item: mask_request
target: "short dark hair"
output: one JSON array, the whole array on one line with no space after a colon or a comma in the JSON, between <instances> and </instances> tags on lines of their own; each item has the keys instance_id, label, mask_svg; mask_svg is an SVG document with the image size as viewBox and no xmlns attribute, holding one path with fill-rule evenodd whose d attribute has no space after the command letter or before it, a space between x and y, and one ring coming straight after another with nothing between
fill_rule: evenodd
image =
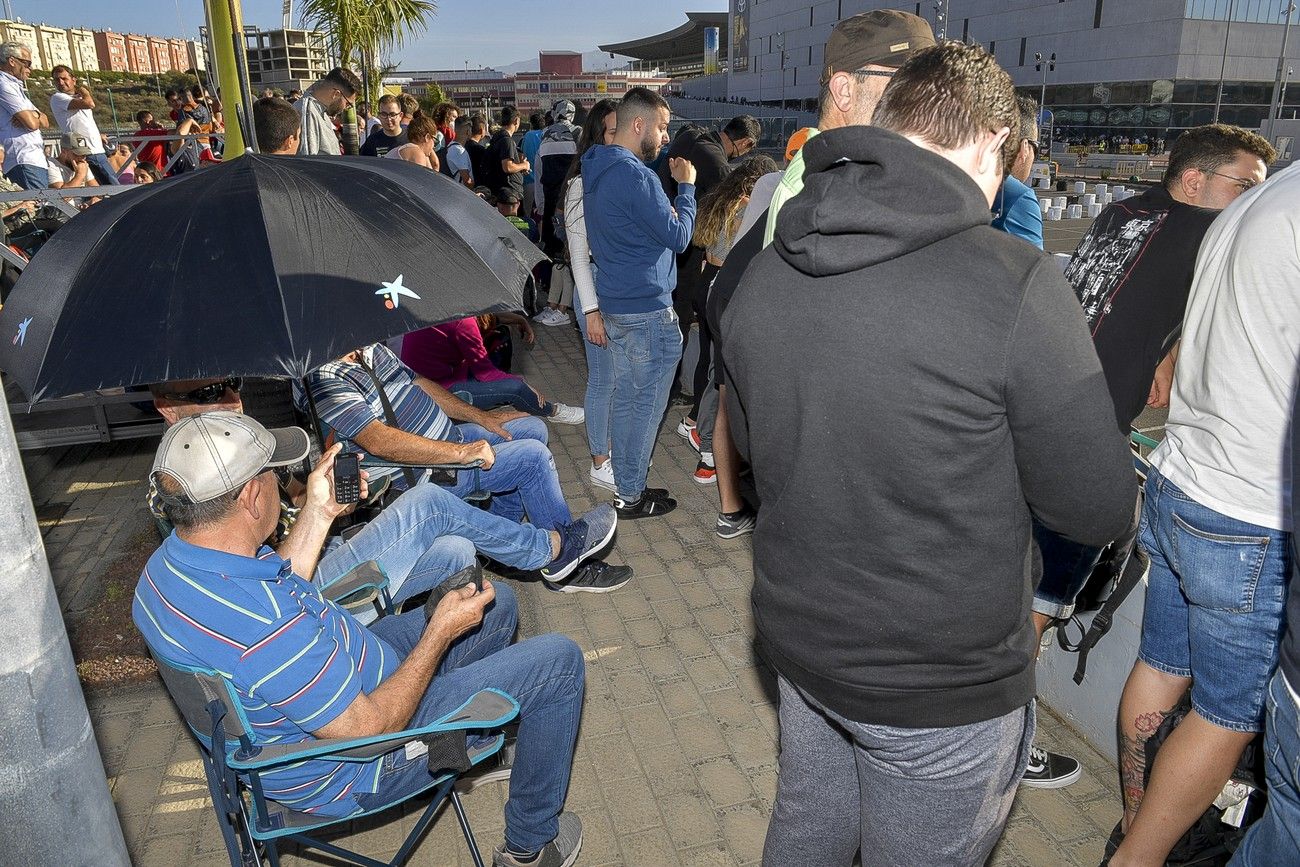
<instances>
[{"instance_id":1,"label":"short dark hair","mask_svg":"<svg viewBox=\"0 0 1300 867\"><path fill-rule=\"evenodd\" d=\"M183 531L196 529L219 521L227 517L233 510L238 499L247 483L230 492L200 503L190 503L185 500L182 487L173 477L163 471L154 476L155 485L162 496L162 509L169 522L176 528Z\"/></svg>"},{"instance_id":2,"label":"short dark hair","mask_svg":"<svg viewBox=\"0 0 1300 867\"><path fill-rule=\"evenodd\" d=\"M173 97L179 97L179 91L174 88L168 88L164 93L164 99L169 100Z\"/></svg>"},{"instance_id":3,"label":"short dark hair","mask_svg":"<svg viewBox=\"0 0 1300 867\"><path fill-rule=\"evenodd\" d=\"M50 72L52 77L60 72L66 72L73 76L74 74L71 68L63 64L57 64L51 68Z\"/></svg>"},{"instance_id":4,"label":"short dark hair","mask_svg":"<svg viewBox=\"0 0 1300 867\"><path fill-rule=\"evenodd\" d=\"M630 124L636 118L648 119L652 114L656 114L661 109L668 110L668 104L659 94L643 86L638 86L629 89L624 96L619 105L617 113L617 124L620 128Z\"/></svg>"},{"instance_id":5,"label":"short dark hair","mask_svg":"<svg viewBox=\"0 0 1300 867\"><path fill-rule=\"evenodd\" d=\"M501 108L499 114L499 123L504 128L511 126L520 116L518 109L511 105L506 105Z\"/></svg>"},{"instance_id":6,"label":"short dark hair","mask_svg":"<svg viewBox=\"0 0 1300 867\"><path fill-rule=\"evenodd\" d=\"M301 118L297 111L290 103L278 97L262 97L255 102L253 107L255 137L259 151L263 153L270 153L280 149L288 138L298 134L301 128Z\"/></svg>"},{"instance_id":7,"label":"short dark hair","mask_svg":"<svg viewBox=\"0 0 1300 867\"><path fill-rule=\"evenodd\" d=\"M761 136L761 127L757 119L749 115L741 115L732 118L721 130L734 142L742 139L746 139L757 144Z\"/></svg>"},{"instance_id":8,"label":"short dark hair","mask_svg":"<svg viewBox=\"0 0 1300 867\"><path fill-rule=\"evenodd\" d=\"M487 131L487 119L482 113L477 113L472 116L472 135L479 135Z\"/></svg>"},{"instance_id":9,"label":"short dark hair","mask_svg":"<svg viewBox=\"0 0 1300 867\"><path fill-rule=\"evenodd\" d=\"M345 67L336 67L330 70L322 80L346 91L350 97L362 92L362 84L357 75Z\"/></svg>"},{"instance_id":10,"label":"short dark hair","mask_svg":"<svg viewBox=\"0 0 1300 867\"><path fill-rule=\"evenodd\" d=\"M952 151L975 142L986 132L995 132L1004 127L1013 131L1021 128L1015 90L1009 75L983 47L948 41L915 51L888 82L875 111L871 124L900 134L917 136L937 148ZM1019 138L1009 135L1002 149L1003 165L1019 147Z\"/></svg>"},{"instance_id":11,"label":"short dark hair","mask_svg":"<svg viewBox=\"0 0 1300 867\"><path fill-rule=\"evenodd\" d=\"M534 130L542 130L546 124L546 118L541 112L535 112L530 114L529 119L530 127Z\"/></svg>"},{"instance_id":12,"label":"short dark hair","mask_svg":"<svg viewBox=\"0 0 1300 867\"><path fill-rule=\"evenodd\" d=\"M401 109L401 101L395 94L386 94L381 96L378 102L379 107L381 108L386 105L394 105Z\"/></svg>"},{"instance_id":13,"label":"short dark hair","mask_svg":"<svg viewBox=\"0 0 1300 867\"><path fill-rule=\"evenodd\" d=\"M144 124L146 117L152 117L153 113L149 110L141 110L136 112L135 117L137 124Z\"/></svg>"},{"instance_id":14,"label":"short dark hair","mask_svg":"<svg viewBox=\"0 0 1300 867\"><path fill-rule=\"evenodd\" d=\"M154 182L162 180L161 170L152 161L137 161L134 171L135 175L148 175Z\"/></svg>"},{"instance_id":15,"label":"short dark hair","mask_svg":"<svg viewBox=\"0 0 1300 867\"><path fill-rule=\"evenodd\" d=\"M1258 157L1267 165L1277 158L1277 153L1273 146L1260 135L1236 126L1224 124L1209 124L1186 130L1175 140L1169 152L1169 162L1162 182L1166 188L1172 186L1186 169L1196 169L1205 173L1210 173L1237 159L1238 153L1243 151Z\"/></svg>"}]
</instances>

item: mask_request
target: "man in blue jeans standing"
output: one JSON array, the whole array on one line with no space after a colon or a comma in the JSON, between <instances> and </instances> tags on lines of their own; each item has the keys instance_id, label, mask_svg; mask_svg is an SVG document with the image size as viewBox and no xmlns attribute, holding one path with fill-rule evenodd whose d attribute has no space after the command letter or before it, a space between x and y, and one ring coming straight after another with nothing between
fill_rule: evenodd
<instances>
[{"instance_id":1,"label":"man in blue jeans standing","mask_svg":"<svg viewBox=\"0 0 1300 867\"><path fill-rule=\"evenodd\" d=\"M3 168L6 178L28 190L48 188L48 176L42 131L50 126L50 118L33 104L29 97L26 84L32 70L32 57L30 49L25 45L13 42L5 42L0 45L0 141L5 153Z\"/></svg>"},{"instance_id":2,"label":"man in blue jeans standing","mask_svg":"<svg viewBox=\"0 0 1300 867\"><path fill-rule=\"evenodd\" d=\"M656 435L666 409L672 377L681 355L681 335L670 297L676 282L676 255L686 249L692 237L696 210L694 194L695 168L687 159L670 159L671 174L678 185L678 197L670 203L655 173L647 166L668 143L669 108L660 95L638 86L629 90L618 107L614 144L593 147L582 157L583 205L592 258L599 263L595 284L614 364L615 389L611 430L616 492L615 509L625 519L659 516L674 510L676 502L664 489L646 488L646 477Z\"/></svg>"},{"instance_id":3,"label":"man in blue jeans standing","mask_svg":"<svg viewBox=\"0 0 1300 867\"><path fill-rule=\"evenodd\" d=\"M516 599L506 584L448 589L427 621L423 610L385 617L370 629L324 598L311 580L328 526L348 508L335 502L333 469L339 446L327 450L307 481L307 493L294 548L277 552L263 544L279 517L279 497L275 469L302 461L308 450L307 434L297 427L269 431L248 416L217 411L183 419L163 435L150 476L176 529L147 562L136 590L132 617L153 652L172 663L220 671L238 694L257 743L297 743L317 738L359 738L425 725L454 710L481 689L494 687L513 696L520 706L519 726L505 814L505 842L493 854L496 867L572 864L581 845L581 822L563 811L584 690L584 664L579 647L554 633L511 644L517 621ZM401 748L367 762L305 761L262 776L266 796L290 808L327 817L346 817L427 787L431 770L426 759L409 757Z\"/></svg>"}]
</instances>

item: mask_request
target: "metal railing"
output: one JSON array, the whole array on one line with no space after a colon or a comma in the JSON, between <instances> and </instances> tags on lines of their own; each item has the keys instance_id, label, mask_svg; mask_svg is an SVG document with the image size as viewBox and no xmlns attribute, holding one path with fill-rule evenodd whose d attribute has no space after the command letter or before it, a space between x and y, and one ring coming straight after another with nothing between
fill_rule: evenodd
<instances>
[{"instance_id":1,"label":"metal railing","mask_svg":"<svg viewBox=\"0 0 1300 867\"><path fill-rule=\"evenodd\" d=\"M183 135L172 133L165 135L140 135L137 130L129 133L110 136L110 141L116 143L126 143L132 145L131 159L136 160L146 145L152 142L166 142L169 158L165 166L157 166L165 176L183 156L188 156L197 166L202 148L201 140L224 144L224 132L191 133ZM57 156L61 149L62 136L47 138L45 142L46 150L53 156ZM170 143L178 141L184 143L172 153Z\"/></svg>"}]
</instances>

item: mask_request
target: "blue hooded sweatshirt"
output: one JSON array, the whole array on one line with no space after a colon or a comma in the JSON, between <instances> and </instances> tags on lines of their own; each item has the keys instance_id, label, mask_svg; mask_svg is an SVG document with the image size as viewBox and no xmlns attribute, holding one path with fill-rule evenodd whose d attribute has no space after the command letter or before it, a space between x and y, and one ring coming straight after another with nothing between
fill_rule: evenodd
<instances>
[{"instance_id":1,"label":"blue hooded sweatshirt","mask_svg":"<svg viewBox=\"0 0 1300 867\"><path fill-rule=\"evenodd\" d=\"M693 184L679 184L676 200L670 205L656 174L630 151L619 145L591 147L582 158L583 208L589 247L597 264L596 287L601 310L616 314L651 312L672 306L671 293L676 283L676 254L686 249L693 234L696 210Z\"/></svg>"}]
</instances>

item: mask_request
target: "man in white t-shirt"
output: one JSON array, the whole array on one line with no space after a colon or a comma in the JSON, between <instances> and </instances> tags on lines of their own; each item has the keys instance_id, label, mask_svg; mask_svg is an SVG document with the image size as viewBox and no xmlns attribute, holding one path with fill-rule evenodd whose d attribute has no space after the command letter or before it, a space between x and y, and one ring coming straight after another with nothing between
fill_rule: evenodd
<instances>
[{"instance_id":1,"label":"man in white t-shirt","mask_svg":"<svg viewBox=\"0 0 1300 867\"><path fill-rule=\"evenodd\" d=\"M105 153L105 140L93 117L95 101L88 87L78 82L69 66L60 64L52 68L52 80L56 91L50 97L51 111L56 122L65 135L84 144L89 151L85 156L90 171L100 185L118 185L117 174L109 163Z\"/></svg>"},{"instance_id":2,"label":"man in white t-shirt","mask_svg":"<svg viewBox=\"0 0 1300 867\"><path fill-rule=\"evenodd\" d=\"M1267 686L1277 664L1291 560L1290 419L1300 377L1300 261L1296 240L1300 232L1300 166L1293 166L1255 188L1252 178L1236 179L1247 190L1214 221L1201 244L1187 307L1164 442L1152 455L1139 541L1151 559L1139 656L1125 686L1119 709L1120 768L1126 815L1111 842L1121 841L1110 865L1162 864L1175 843L1217 796L1248 745L1264 727ZM1162 744L1149 781L1144 784L1145 744L1190 686L1191 710Z\"/></svg>"},{"instance_id":3,"label":"man in white t-shirt","mask_svg":"<svg viewBox=\"0 0 1300 867\"><path fill-rule=\"evenodd\" d=\"M5 155L3 169L5 176L26 189L42 189L48 186L45 154L41 130L49 127L49 118L32 103L27 93L26 82L31 73L32 61L30 49L20 43L6 42L0 44L0 145L4 145Z\"/></svg>"},{"instance_id":4,"label":"man in white t-shirt","mask_svg":"<svg viewBox=\"0 0 1300 867\"><path fill-rule=\"evenodd\" d=\"M456 137L447 147L446 156L448 171L454 179L472 190L475 185L471 158L463 143L471 137L472 120L468 115L457 119L455 130Z\"/></svg>"}]
</instances>

